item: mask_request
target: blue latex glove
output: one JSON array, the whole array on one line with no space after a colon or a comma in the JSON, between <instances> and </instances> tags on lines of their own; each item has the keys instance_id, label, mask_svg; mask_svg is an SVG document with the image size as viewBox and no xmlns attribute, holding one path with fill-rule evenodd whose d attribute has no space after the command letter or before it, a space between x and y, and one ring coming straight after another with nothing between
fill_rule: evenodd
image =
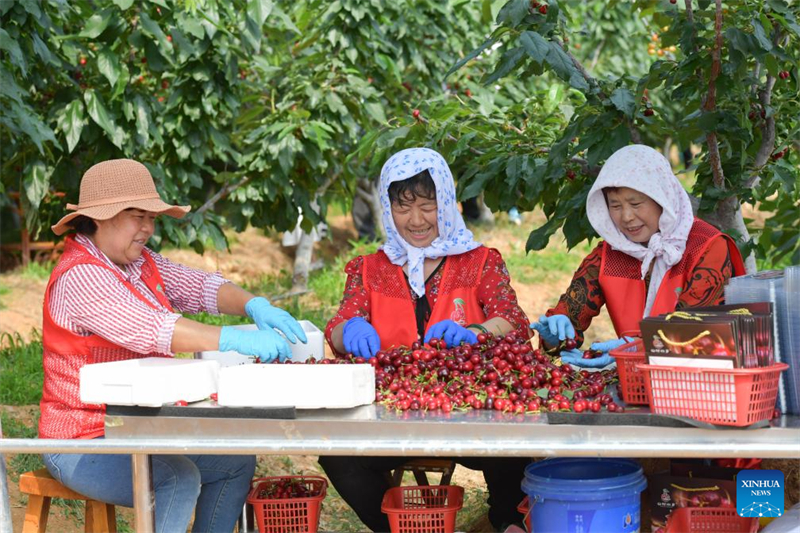
<instances>
[{"instance_id":1,"label":"blue latex glove","mask_svg":"<svg viewBox=\"0 0 800 533\"><path fill-rule=\"evenodd\" d=\"M248 316L253 319L260 330L268 330L274 328L282 332L290 342L296 343L298 339L303 343L307 343L307 338L300 323L295 319L286 311L271 305L267 299L262 297L256 297L249 300L245 305L245 310Z\"/></svg>"},{"instance_id":2,"label":"blue latex glove","mask_svg":"<svg viewBox=\"0 0 800 533\"><path fill-rule=\"evenodd\" d=\"M285 338L272 329L262 330L245 330L237 329L231 326L224 326L220 334L219 351L235 351L245 355L256 356L263 362L271 362L277 359L284 361L291 357L291 351Z\"/></svg>"},{"instance_id":3,"label":"blue latex glove","mask_svg":"<svg viewBox=\"0 0 800 533\"><path fill-rule=\"evenodd\" d=\"M562 361L576 367L587 368L602 368L616 361L612 356L610 356L609 351L633 340L632 339L623 337L623 338L600 343L593 343L590 347L591 350L601 352L601 355L590 359L583 359L583 351L578 350L562 351L561 354Z\"/></svg>"},{"instance_id":4,"label":"blue latex glove","mask_svg":"<svg viewBox=\"0 0 800 533\"><path fill-rule=\"evenodd\" d=\"M430 326L424 338L424 342L427 343L434 338L445 340L447 348L461 345L462 342L466 342L469 344L473 344L477 343L477 334L468 329L451 320L444 320Z\"/></svg>"},{"instance_id":5,"label":"blue latex glove","mask_svg":"<svg viewBox=\"0 0 800 533\"><path fill-rule=\"evenodd\" d=\"M559 343L567 338L575 338L575 330L569 318L565 315L553 315L548 317L543 315L539 317L539 321L530 325L530 327L538 332L542 340L549 346L557 346Z\"/></svg>"},{"instance_id":6,"label":"blue latex glove","mask_svg":"<svg viewBox=\"0 0 800 533\"><path fill-rule=\"evenodd\" d=\"M374 327L362 317L355 317L348 320L345 324L343 331L343 341L346 352L350 353L357 357L360 356L367 360L375 356L380 349L380 339L378 334Z\"/></svg>"}]
</instances>

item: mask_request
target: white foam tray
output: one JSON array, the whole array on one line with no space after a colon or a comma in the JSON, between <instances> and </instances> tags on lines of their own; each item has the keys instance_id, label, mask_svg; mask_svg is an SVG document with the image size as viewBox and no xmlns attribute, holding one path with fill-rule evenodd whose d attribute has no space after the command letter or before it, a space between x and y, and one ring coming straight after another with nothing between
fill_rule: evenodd
<instances>
[{"instance_id":1,"label":"white foam tray","mask_svg":"<svg viewBox=\"0 0 800 533\"><path fill-rule=\"evenodd\" d=\"M80 369L80 396L83 403L95 404L130 405L156 407L182 400L189 402L202 400L217 392L219 365L216 361L208 361L154 357L86 365Z\"/></svg>"},{"instance_id":2,"label":"white foam tray","mask_svg":"<svg viewBox=\"0 0 800 533\"><path fill-rule=\"evenodd\" d=\"M305 361L313 356L316 359L323 359L325 355L324 348L324 336L322 331L309 321L305 320L299 321L307 337L308 343L304 344L298 340L296 344L289 342L288 343L292 353L291 359L298 362ZM220 366L223 367L247 364L251 364L255 361L253 357L241 354L235 351L228 351L224 352L216 351L201 351L194 354L195 359L212 360L219 362ZM254 324L232 326L237 329L244 330L256 330L257 326Z\"/></svg>"},{"instance_id":3,"label":"white foam tray","mask_svg":"<svg viewBox=\"0 0 800 533\"><path fill-rule=\"evenodd\" d=\"M224 367L220 370L219 379L218 404L225 406L241 406L262 407L293 406L299 409L334 408L349 408L373 403L375 398L375 376L373 367L367 364L307 365L259 364L253 365Z\"/></svg>"}]
</instances>

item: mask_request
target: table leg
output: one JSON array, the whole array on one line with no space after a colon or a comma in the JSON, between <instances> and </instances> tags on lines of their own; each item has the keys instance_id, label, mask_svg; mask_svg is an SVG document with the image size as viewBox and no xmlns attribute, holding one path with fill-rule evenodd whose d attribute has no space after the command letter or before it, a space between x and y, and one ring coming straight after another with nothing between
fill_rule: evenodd
<instances>
[{"instance_id":1,"label":"table leg","mask_svg":"<svg viewBox=\"0 0 800 533\"><path fill-rule=\"evenodd\" d=\"M13 533L10 510L10 496L8 486L8 479L4 454L0 454L0 533ZM2 423L0 420L0 439L3 439L2 427Z\"/></svg>"},{"instance_id":2,"label":"table leg","mask_svg":"<svg viewBox=\"0 0 800 533\"><path fill-rule=\"evenodd\" d=\"M137 533L155 533L155 520L154 516L155 506L155 499L152 482L152 463L150 454L132 454L133 497L135 520L135 529Z\"/></svg>"}]
</instances>

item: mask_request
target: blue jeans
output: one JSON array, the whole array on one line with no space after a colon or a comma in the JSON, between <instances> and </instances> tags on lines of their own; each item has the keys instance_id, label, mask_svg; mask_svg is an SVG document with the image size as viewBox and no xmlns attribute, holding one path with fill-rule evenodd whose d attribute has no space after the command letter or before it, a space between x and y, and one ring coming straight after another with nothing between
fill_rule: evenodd
<instances>
[{"instance_id":1,"label":"blue jeans","mask_svg":"<svg viewBox=\"0 0 800 533\"><path fill-rule=\"evenodd\" d=\"M186 532L196 506L192 533L232 532L243 507L255 469L256 456L169 455L153 455L152 460L152 478L155 495L155 526L158 533ZM44 462L51 475L65 486L90 498L120 506L133 507L131 455L71 454L43 454Z\"/></svg>"}]
</instances>

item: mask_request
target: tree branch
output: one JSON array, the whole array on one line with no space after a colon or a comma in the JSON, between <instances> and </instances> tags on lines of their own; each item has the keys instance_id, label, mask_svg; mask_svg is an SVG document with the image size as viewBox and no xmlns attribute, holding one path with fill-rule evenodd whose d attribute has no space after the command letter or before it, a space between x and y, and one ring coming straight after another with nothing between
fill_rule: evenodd
<instances>
[{"instance_id":1,"label":"tree branch","mask_svg":"<svg viewBox=\"0 0 800 533\"><path fill-rule=\"evenodd\" d=\"M197 214L201 214L210 209L219 201L235 190L246 184L250 181L250 176L245 176L239 181L233 184L227 183L215 194L196 211Z\"/></svg>"},{"instance_id":2,"label":"tree branch","mask_svg":"<svg viewBox=\"0 0 800 533\"><path fill-rule=\"evenodd\" d=\"M720 54L723 42L721 30L722 28L722 4L721 0L715 0L716 5L715 24L714 28L715 34L715 42L712 51L712 62L708 92L703 107L706 112L711 112L715 109L716 103L716 80L719 75L721 68L721 61ZM709 156L709 163L711 167L714 182L717 188L721 189L725 189L725 180L721 162L717 137L715 132L711 132L707 134L707 140ZM687 0L687 4L691 2Z\"/></svg>"}]
</instances>

